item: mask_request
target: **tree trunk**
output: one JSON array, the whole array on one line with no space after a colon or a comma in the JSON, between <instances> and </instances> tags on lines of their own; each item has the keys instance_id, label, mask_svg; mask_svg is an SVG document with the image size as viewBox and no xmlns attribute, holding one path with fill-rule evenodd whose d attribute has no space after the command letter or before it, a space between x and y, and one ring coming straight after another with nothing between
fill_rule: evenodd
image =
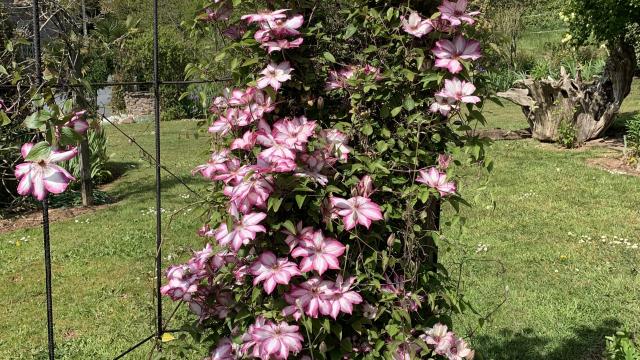
<instances>
[{"instance_id":1,"label":"tree trunk","mask_svg":"<svg viewBox=\"0 0 640 360\"><path fill-rule=\"evenodd\" d=\"M582 81L579 70L573 80L562 67L560 80L539 80L525 79L519 83L522 87L511 89L498 95L521 106L530 126L534 138L543 141L558 141L558 131L561 124L565 123L574 127L578 144L600 137L613 123L623 101L630 92L636 65L634 48L621 40L610 47L610 56L607 62L602 76L595 81L586 83Z\"/></svg>"}]
</instances>

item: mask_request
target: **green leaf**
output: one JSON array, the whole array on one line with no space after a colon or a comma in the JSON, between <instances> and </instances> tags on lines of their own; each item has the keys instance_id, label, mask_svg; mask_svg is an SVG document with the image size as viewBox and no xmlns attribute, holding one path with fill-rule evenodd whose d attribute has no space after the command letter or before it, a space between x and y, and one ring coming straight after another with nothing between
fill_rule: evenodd
<instances>
[{"instance_id":1,"label":"green leaf","mask_svg":"<svg viewBox=\"0 0 640 360\"><path fill-rule=\"evenodd\" d=\"M335 57L330 53L328 52L324 52L323 54L324 58L330 62L335 63L336 61Z\"/></svg>"},{"instance_id":2,"label":"green leaf","mask_svg":"<svg viewBox=\"0 0 640 360\"><path fill-rule=\"evenodd\" d=\"M9 125L11 122L10 118L8 116L4 111L0 111L0 127L3 126Z\"/></svg>"},{"instance_id":3,"label":"green leaf","mask_svg":"<svg viewBox=\"0 0 640 360\"><path fill-rule=\"evenodd\" d=\"M410 111L414 109L416 105L415 102L411 96L410 95L406 97L403 104L406 110Z\"/></svg>"},{"instance_id":4,"label":"green leaf","mask_svg":"<svg viewBox=\"0 0 640 360\"><path fill-rule=\"evenodd\" d=\"M297 234L297 231L295 226L291 220L287 220L281 225L286 229L292 234Z\"/></svg>"},{"instance_id":5,"label":"green leaf","mask_svg":"<svg viewBox=\"0 0 640 360\"><path fill-rule=\"evenodd\" d=\"M43 141L38 143L34 145L25 159L25 160L30 161L37 161L48 158L51 152L51 148L48 142Z\"/></svg>"},{"instance_id":6,"label":"green leaf","mask_svg":"<svg viewBox=\"0 0 640 360\"><path fill-rule=\"evenodd\" d=\"M398 106L400 107L397 107L391 110L391 115L392 117L396 117L402 110L402 106Z\"/></svg>"},{"instance_id":7,"label":"green leaf","mask_svg":"<svg viewBox=\"0 0 640 360\"><path fill-rule=\"evenodd\" d=\"M297 194L295 197L295 199L299 209L302 209L303 206L307 196L305 195Z\"/></svg>"},{"instance_id":8,"label":"green leaf","mask_svg":"<svg viewBox=\"0 0 640 360\"><path fill-rule=\"evenodd\" d=\"M8 76L9 75L5 67L1 65L0 66L0 74Z\"/></svg>"},{"instance_id":9,"label":"green leaf","mask_svg":"<svg viewBox=\"0 0 640 360\"><path fill-rule=\"evenodd\" d=\"M50 118L50 113L41 110L30 115L24 120L24 126L30 129L35 129L39 130L43 128L46 123Z\"/></svg>"},{"instance_id":10,"label":"green leaf","mask_svg":"<svg viewBox=\"0 0 640 360\"><path fill-rule=\"evenodd\" d=\"M346 40L350 38L356 33L357 29L353 24L349 24L343 37Z\"/></svg>"},{"instance_id":11,"label":"green leaf","mask_svg":"<svg viewBox=\"0 0 640 360\"><path fill-rule=\"evenodd\" d=\"M369 124L365 124L362 128L362 132L364 135L369 136L373 134L373 127Z\"/></svg>"}]
</instances>

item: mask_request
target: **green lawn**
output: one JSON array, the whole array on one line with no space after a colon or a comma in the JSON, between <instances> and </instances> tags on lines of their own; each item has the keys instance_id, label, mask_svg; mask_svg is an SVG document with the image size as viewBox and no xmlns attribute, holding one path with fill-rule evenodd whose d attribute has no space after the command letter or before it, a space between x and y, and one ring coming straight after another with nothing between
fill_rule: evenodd
<instances>
[{"instance_id":1,"label":"green lawn","mask_svg":"<svg viewBox=\"0 0 640 360\"><path fill-rule=\"evenodd\" d=\"M508 287L507 301L482 328L477 329L477 316L469 314L456 318L460 333L474 332L473 345L489 359L589 359L588 354L600 353L604 337L623 327L640 333L640 279L638 273L640 250L630 247L640 243L640 179L613 174L585 165L585 159L600 155L604 150L562 151L541 145L532 140L496 142L488 152L495 162L495 172L488 178L468 169L461 186L462 192L469 200L476 198L475 208L463 212L468 218L468 231L462 235L447 229L446 236L462 245L442 254L443 262L453 270L461 259L466 258L462 286L467 297L480 313L489 313L500 303ZM60 359L108 359L153 332L154 316L153 290L154 278L154 168L141 158L140 152L110 127L108 131L113 161L126 172L107 191L120 202L97 213L53 224L52 229L56 337ZM46 341L41 229L30 229L0 235L0 275L4 284L0 291L4 309L0 314L0 359L41 359L45 357ZM191 204L199 199L164 173L163 203L166 221L174 210L183 208L186 212L177 216L165 233L164 259L166 264L184 259L192 248L200 248L204 242L194 234L200 223L199 214ZM190 176L190 169L207 159L207 138L192 139L195 122L163 122L163 163L199 192L205 192L206 182ZM486 112L490 127L519 129L527 125L516 106L489 107ZM146 149L153 150L153 127L146 124L124 126ZM625 104L625 113L640 109L640 92L636 83L635 96ZM149 349L148 345L128 358L145 359ZM618 238L627 239L630 245L615 244ZM487 250L475 253L479 243ZM167 313L172 305L165 301Z\"/></svg>"},{"instance_id":2,"label":"green lawn","mask_svg":"<svg viewBox=\"0 0 640 360\"><path fill-rule=\"evenodd\" d=\"M107 192L121 200L110 208L76 219L53 224L51 228L54 281L53 279L57 347L61 357L67 359L109 359L152 333L155 313L153 300L155 232L154 167L140 158L140 151L108 126L110 151L117 166L127 171ZM0 312L0 359L18 359L45 358L46 339L41 229L31 229L0 235L0 276L4 283L0 290L4 310ZM190 170L196 165L207 160L207 138L192 139L195 122L163 122L163 163L198 191L203 192L207 183L190 176ZM178 256L184 257L190 248L200 248L203 243L194 233L201 224L196 211L192 210L175 217L170 229L166 230L164 259L167 265ZM165 173L163 177L163 206L167 221L172 211L188 206L198 199ZM124 127L147 149L153 154L153 126L145 124L137 124ZM136 359L146 358L148 347L129 357ZM20 241L24 236L28 241Z\"/></svg>"}]
</instances>

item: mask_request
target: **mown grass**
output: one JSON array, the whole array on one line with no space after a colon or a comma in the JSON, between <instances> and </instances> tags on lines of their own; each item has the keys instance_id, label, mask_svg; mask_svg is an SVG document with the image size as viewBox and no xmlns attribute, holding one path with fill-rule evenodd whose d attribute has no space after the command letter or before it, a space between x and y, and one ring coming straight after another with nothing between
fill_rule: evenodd
<instances>
[{"instance_id":1,"label":"mown grass","mask_svg":"<svg viewBox=\"0 0 640 360\"><path fill-rule=\"evenodd\" d=\"M445 263L453 270L463 263L462 290L480 314L490 314L506 298L506 302L482 327L478 327L478 316L470 313L457 317L458 325L473 337L473 344L486 359L599 359L604 345L604 337L620 328L640 333L640 250L632 245L640 246L640 178L615 174L586 165L586 159L605 155L606 149L562 150L530 140L496 142L489 150L489 157L495 161L495 169L487 181L470 170L463 172L462 193L466 198L477 200L472 209L463 211L468 218L466 233L447 230L448 237L460 246L443 255ZM490 127L521 128L524 123L523 116L515 116L513 105L487 116ZM636 82L633 96L627 100L623 109L625 113L639 110L640 88ZM624 239L631 245L624 245Z\"/></svg>"},{"instance_id":2,"label":"mown grass","mask_svg":"<svg viewBox=\"0 0 640 360\"><path fill-rule=\"evenodd\" d=\"M640 280L638 276L639 250L611 244L615 236L640 244L640 179L611 173L587 166L585 160L602 154L603 150L562 151L530 140L495 143L488 152L495 162L495 169L491 177L479 176L474 169L462 170L462 193L476 205L465 211L468 229L463 235L448 229L445 234L457 244L448 252L442 246L444 263L453 270L464 259L462 287L468 299L482 315L490 312L507 296L507 301L482 328L477 329L477 316L470 313L455 318L460 333L473 333L472 343L488 359L585 359L600 352L604 337L623 327L640 333ZM59 359L108 359L154 331L154 304L153 299L155 242L154 207L154 169L135 147L112 129L107 130L114 165L127 172L106 190L120 202L97 213L53 224L51 228L53 261L56 335ZM3 282L0 293L4 308L0 315L0 359L44 359L46 352L46 337L41 230L34 228L0 235L0 275ZM204 244L194 233L201 221L193 202L200 199L163 172L163 202L165 224L176 209L192 210L177 216L165 232L163 257L166 264L185 259L191 250ZM190 170L207 158L207 138L193 139L194 122L167 122L162 125L163 163L198 192L206 190L206 182L190 176ZM526 124L518 108L508 105L504 108L492 107L487 108L488 127L523 128ZM144 147L153 152L153 128L145 123L124 126ZM625 113L640 109L640 93L636 83L634 96L625 103ZM145 359L150 348L149 344L127 358ZM487 251L475 252L479 244L487 245ZM171 312L172 304L165 301L165 313ZM186 358L201 358L202 350Z\"/></svg>"},{"instance_id":3,"label":"mown grass","mask_svg":"<svg viewBox=\"0 0 640 360\"><path fill-rule=\"evenodd\" d=\"M154 167L141 157L140 151L108 126L109 148L116 166L127 171L107 192L121 201L95 214L53 224L51 228L53 263L54 310L58 356L65 359L109 359L145 337L153 333L155 312L153 298L155 243L155 221ZM0 275L4 284L0 289L4 310L0 312L0 359L18 359L45 358L46 337L41 229L36 228L0 235ZM189 205L198 199L175 180L163 173L163 202L165 225L172 211L183 208L192 210L177 216L165 233L163 258L167 265L178 256L185 256L189 249L201 247L203 241L195 236L195 231L201 224L197 211ZM207 138L192 139L195 122L167 122L162 125L163 153L162 162L195 190L202 193L207 183L189 175L190 170L199 163L207 160ZM146 149L153 153L153 127L146 124L124 126ZM129 358L144 359L150 346L145 346ZM170 312L171 306L167 302L166 313Z\"/></svg>"}]
</instances>

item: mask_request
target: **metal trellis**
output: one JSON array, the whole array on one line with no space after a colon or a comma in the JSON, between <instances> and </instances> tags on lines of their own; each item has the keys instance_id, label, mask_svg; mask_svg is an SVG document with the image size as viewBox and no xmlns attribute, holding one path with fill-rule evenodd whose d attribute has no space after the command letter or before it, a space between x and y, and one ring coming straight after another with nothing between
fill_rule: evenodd
<instances>
[{"instance_id":1,"label":"metal trellis","mask_svg":"<svg viewBox=\"0 0 640 360\"><path fill-rule=\"evenodd\" d=\"M181 85L225 82L229 79L172 81L164 81L159 78L159 42L158 19L158 0L153 0L153 81L118 82L96 83L91 85L101 87L139 85L152 85L154 96L155 157L153 156L123 130L103 115L102 118L113 125L119 132L125 136L155 163L155 173L156 217L155 272L156 278L155 287L156 319L155 332L140 341L118 355L114 359L120 359L152 340L156 339L157 350L160 350L161 339L164 333L175 332L180 330L167 330L163 320L162 301L160 290L162 282L162 220L161 201L162 181L161 176L163 170L175 179L188 190L194 194L199 195L180 178L161 164L160 85ZM46 197L42 202L42 223L44 247L45 277L48 349L48 359L53 360L55 356L55 346L52 289L52 275L49 224L49 203ZM32 0L33 54L35 66L35 84L40 88L43 84L42 56L41 49L40 8L39 0ZM84 85L66 85L60 87L64 88L85 86ZM10 85L0 85L0 88L11 88L16 86Z\"/></svg>"}]
</instances>

